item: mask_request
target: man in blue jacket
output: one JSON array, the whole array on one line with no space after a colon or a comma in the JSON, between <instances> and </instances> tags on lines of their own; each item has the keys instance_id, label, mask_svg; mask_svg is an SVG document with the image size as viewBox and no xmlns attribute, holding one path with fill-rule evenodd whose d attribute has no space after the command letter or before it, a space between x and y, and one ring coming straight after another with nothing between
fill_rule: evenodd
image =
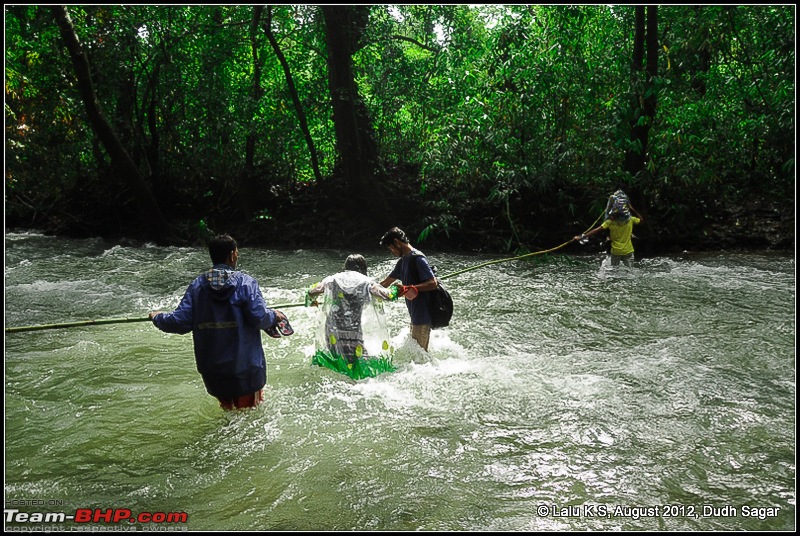
<instances>
[{"instance_id":1,"label":"man in blue jacket","mask_svg":"<svg viewBox=\"0 0 800 536\"><path fill-rule=\"evenodd\" d=\"M176 310L172 313L152 312L148 315L155 326L164 332L182 334L192 332L197 369L202 377L208 393L216 397L224 409L255 407L263 400L263 389L266 383L266 364L260 331L272 328L287 317L281 312L267 307L257 282L254 278L235 269L239 255L236 241L228 235L218 235L209 242L209 252L213 264L212 268L192 281Z\"/></svg>"}]
</instances>

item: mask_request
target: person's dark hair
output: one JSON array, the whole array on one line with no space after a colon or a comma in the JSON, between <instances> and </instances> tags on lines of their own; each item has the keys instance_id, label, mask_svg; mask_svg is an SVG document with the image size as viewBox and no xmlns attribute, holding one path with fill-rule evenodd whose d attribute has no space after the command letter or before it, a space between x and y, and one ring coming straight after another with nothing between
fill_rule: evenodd
<instances>
[{"instance_id":1,"label":"person's dark hair","mask_svg":"<svg viewBox=\"0 0 800 536\"><path fill-rule=\"evenodd\" d=\"M397 227L393 227L383 235L379 244L383 247L387 247L392 244L395 239L399 240L404 243L410 243L405 233L401 229Z\"/></svg>"},{"instance_id":2,"label":"person's dark hair","mask_svg":"<svg viewBox=\"0 0 800 536\"><path fill-rule=\"evenodd\" d=\"M237 242L230 236L226 234L219 234L210 240L208 246L210 256L213 264L221 264L225 263L230 255L237 247Z\"/></svg>"},{"instance_id":3,"label":"person's dark hair","mask_svg":"<svg viewBox=\"0 0 800 536\"><path fill-rule=\"evenodd\" d=\"M348 256L345 262L344 267L345 270L349 270L356 271L363 274L363 275L367 275L367 263L363 256L356 254Z\"/></svg>"}]
</instances>

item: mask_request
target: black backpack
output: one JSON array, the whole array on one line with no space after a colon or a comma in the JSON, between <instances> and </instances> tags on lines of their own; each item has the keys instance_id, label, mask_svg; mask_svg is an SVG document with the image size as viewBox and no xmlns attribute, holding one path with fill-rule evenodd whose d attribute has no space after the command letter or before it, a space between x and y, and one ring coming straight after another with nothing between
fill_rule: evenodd
<instances>
[{"instance_id":1,"label":"black backpack","mask_svg":"<svg viewBox=\"0 0 800 536\"><path fill-rule=\"evenodd\" d=\"M434 291L424 293L428 300L431 317L431 329L437 329L447 327L452 317L454 308L452 296L437 278L438 288ZM414 268L417 274L417 280L419 280L419 272L415 261ZM435 267L430 266L435 276L436 271Z\"/></svg>"},{"instance_id":2,"label":"black backpack","mask_svg":"<svg viewBox=\"0 0 800 536\"><path fill-rule=\"evenodd\" d=\"M427 294L430 294L429 302L432 322L430 327L434 330L448 326L453 314L453 301L451 295L444 287L440 281L437 289Z\"/></svg>"}]
</instances>

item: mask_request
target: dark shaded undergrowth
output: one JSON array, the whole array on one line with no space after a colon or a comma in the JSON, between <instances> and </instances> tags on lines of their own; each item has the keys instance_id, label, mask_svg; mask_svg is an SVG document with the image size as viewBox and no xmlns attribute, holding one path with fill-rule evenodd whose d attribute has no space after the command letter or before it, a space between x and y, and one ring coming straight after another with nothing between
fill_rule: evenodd
<instances>
[{"instance_id":1,"label":"dark shaded undergrowth","mask_svg":"<svg viewBox=\"0 0 800 536\"><path fill-rule=\"evenodd\" d=\"M376 213L368 203L340 186L344 181L328 179L319 183L276 183L263 193L257 214L244 216L233 197L209 201L175 194L160 200L174 228L170 238L148 235L123 191L96 192L92 195L67 195L68 203L40 210L12 196L6 199L6 227L74 237L101 237L112 242L154 242L178 245L201 245L209 233L228 232L244 246L289 249L332 248L357 251L377 250L380 237L392 224L405 229L413 244L425 250L501 253L524 253L552 248L597 224L607 193L577 188L544 193L522 191L500 203L487 191L458 192L445 186L422 185L412 169L388 172L394 179L381 181L390 206L390 214ZM682 251L739 250L792 250L795 246L795 197L760 194L694 197L679 204L663 200L654 201L634 190L632 198L645 221L635 229L637 256L652 256ZM586 246L570 245L563 251L585 252L607 247L600 239ZM113 194L115 203L100 203L96 196L107 198Z\"/></svg>"}]
</instances>

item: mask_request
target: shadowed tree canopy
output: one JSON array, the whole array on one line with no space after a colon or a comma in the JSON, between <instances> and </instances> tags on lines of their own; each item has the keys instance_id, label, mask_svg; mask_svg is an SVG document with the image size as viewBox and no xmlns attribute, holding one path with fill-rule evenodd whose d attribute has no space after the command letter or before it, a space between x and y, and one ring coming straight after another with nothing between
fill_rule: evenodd
<instances>
[{"instance_id":1,"label":"shadowed tree canopy","mask_svg":"<svg viewBox=\"0 0 800 536\"><path fill-rule=\"evenodd\" d=\"M104 116L94 90L90 65L75 31L65 6L52 6L52 11L75 70L79 92L84 105L89 122L100 142L109 154L112 164L118 175L133 194L142 221L148 228L154 238L160 241L171 238L171 229L137 167Z\"/></svg>"},{"instance_id":2,"label":"shadowed tree canopy","mask_svg":"<svg viewBox=\"0 0 800 536\"><path fill-rule=\"evenodd\" d=\"M66 6L6 5L6 225L86 236L128 237L161 242L201 240L200 229L226 230L252 243L286 247L372 247L388 226L399 225L425 246L519 252L547 248L582 231L597 218L612 190L625 188L649 223L637 232L641 252L688 247L794 247L795 6L475 5L74 5Z\"/></svg>"}]
</instances>

